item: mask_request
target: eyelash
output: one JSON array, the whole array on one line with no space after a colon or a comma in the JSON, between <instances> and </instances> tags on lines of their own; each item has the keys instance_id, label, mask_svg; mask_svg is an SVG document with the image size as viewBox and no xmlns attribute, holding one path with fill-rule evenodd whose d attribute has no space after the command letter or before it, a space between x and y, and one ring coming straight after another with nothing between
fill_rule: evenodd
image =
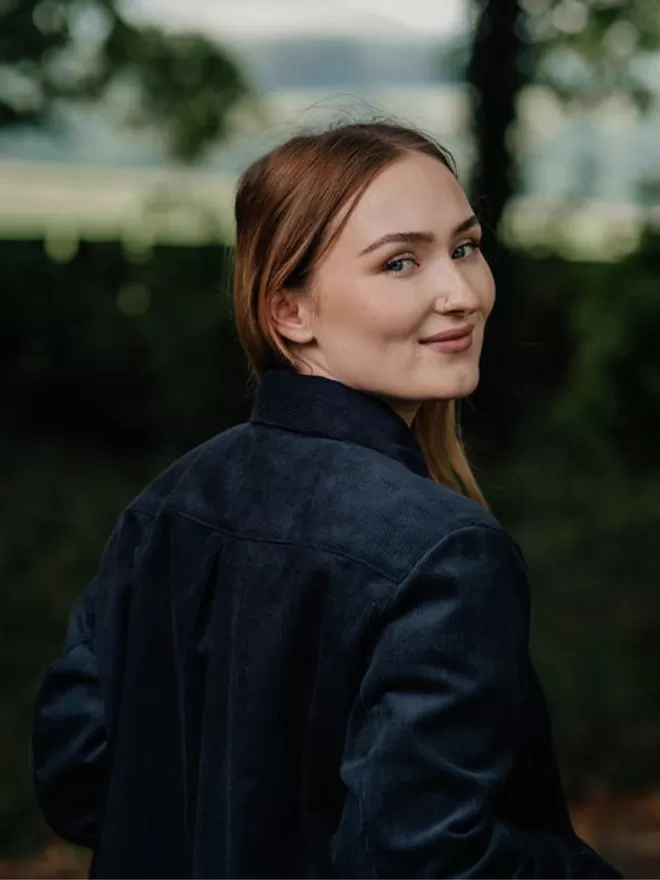
<instances>
[{"instance_id":1,"label":"eyelash","mask_svg":"<svg viewBox=\"0 0 660 880\"><path fill-rule=\"evenodd\" d=\"M418 261L413 256L401 256L388 260L383 266L383 271L395 275L403 274L394 270L392 266L399 263L408 262L419 265ZM480 250L481 243L479 239L473 239L463 243L456 248L453 253L463 248L469 247L473 248L472 254L476 251ZM460 259L466 259L470 254L457 258Z\"/></svg>"},{"instance_id":2,"label":"eyelash","mask_svg":"<svg viewBox=\"0 0 660 880\"><path fill-rule=\"evenodd\" d=\"M407 262L412 263L419 265L416 259L412 257L405 256L403 257L397 257L392 259L385 263L383 267L383 271L391 274L398 275L402 273L395 271L392 267L396 264Z\"/></svg>"},{"instance_id":3,"label":"eyelash","mask_svg":"<svg viewBox=\"0 0 660 880\"><path fill-rule=\"evenodd\" d=\"M472 253L480 250L481 244L481 240L476 238L465 242L461 244L455 249L454 253L461 248L472 247L473 249ZM467 257L463 257L464 260Z\"/></svg>"}]
</instances>

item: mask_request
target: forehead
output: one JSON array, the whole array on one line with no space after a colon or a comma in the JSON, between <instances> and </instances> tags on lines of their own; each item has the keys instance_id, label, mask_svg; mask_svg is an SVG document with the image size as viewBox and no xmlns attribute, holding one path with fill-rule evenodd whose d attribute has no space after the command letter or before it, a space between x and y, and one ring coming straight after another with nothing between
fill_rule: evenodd
<instances>
[{"instance_id":1,"label":"forehead","mask_svg":"<svg viewBox=\"0 0 660 880\"><path fill-rule=\"evenodd\" d=\"M449 169L440 161L424 154L411 154L386 167L369 185L357 203L339 239L350 239L359 245L358 238L366 244L373 239L390 232L403 231L428 231L440 236L448 234L455 226L471 214L470 205L461 187Z\"/></svg>"}]
</instances>

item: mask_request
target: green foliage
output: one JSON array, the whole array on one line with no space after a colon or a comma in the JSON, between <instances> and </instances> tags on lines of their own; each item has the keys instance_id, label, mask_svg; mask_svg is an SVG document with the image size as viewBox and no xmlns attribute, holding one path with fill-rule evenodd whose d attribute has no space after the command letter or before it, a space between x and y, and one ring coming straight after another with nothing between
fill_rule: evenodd
<instances>
[{"instance_id":1,"label":"green foliage","mask_svg":"<svg viewBox=\"0 0 660 880\"><path fill-rule=\"evenodd\" d=\"M568 106L582 111L593 109L618 94L628 98L642 111L648 110L654 100L650 80L642 74L645 60L658 51L660 44L660 19L656 0L544 0L527 0L521 4L527 9L524 26L527 39L534 44L536 56L533 63L536 81L547 84Z\"/></svg>"},{"instance_id":2,"label":"green foliage","mask_svg":"<svg viewBox=\"0 0 660 880\"><path fill-rule=\"evenodd\" d=\"M602 459L616 455L625 459L628 470L645 470L660 442L660 366L657 355L657 328L660 323L660 296L657 279L660 262L660 237L648 234L642 252L614 266L607 272L602 272L584 287L571 312L571 329L575 342L575 353L567 388L557 401L556 414L559 423L593 456Z\"/></svg>"},{"instance_id":3,"label":"green foliage","mask_svg":"<svg viewBox=\"0 0 660 880\"><path fill-rule=\"evenodd\" d=\"M549 694L564 778L573 793L593 780L604 781L615 788L644 790L660 781L660 690L658 684L660 601L653 550L660 525L660 468L656 453L660 440L660 366L655 339L660 313L660 289L656 282L660 257L658 237L648 234L641 252L616 265L575 264L553 259L531 260L519 253L514 259L523 299L519 302L514 327L517 390L524 403L515 446L501 466L483 475L482 483L497 515L520 541L529 566L533 600L532 651Z\"/></svg>"},{"instance_id":4,"label":"green foliage","mask_svg":"<svg viewBox=\"0 0 660 880\"><path fill-rule=\"evenodd\" d=\"M126 124L151 127L160 133L169 156L188 162L201 158L208 148L228 134L232 112L248 97L251 89L232 56L203 35L169 35L154 27L139 27L121 16L116 0L1 0L0 11L0 126L40 124L53 119L53 111L61 101L96 101L108 94Z\"/></svg>"},{"instance_id":5,"label":"green foliage","mask_svg":"<svg viewBox=\"0 0 660 880\"><path fill-rule=\"evenodd\" d=\"M41 122L53 100L68 91L65 74L58 71L56 61L70 44L72 38L67 13L74 4L70 2L54 6L38 0L5 0L0 6L0 69L4 75L0 79L0 127Z\"/></svg>"},{"instance_id":6,"label":"green foliage","mask_svg":"<svg viewBox=\"0 0 660 880\"><path fill-rule=\"evenodd\" d=\"M247 83L237 66L226 53L222 53L205 36L185 34L165 35L153 27L136 30L117 18L114 28L102 46L100 72L89 84L91 94L95 95L102 91L120 74L139 86L139 93L127 117L129 124L136 126L150 125L163 132L168 153L178 160L190 162L198 158L208 146L226 137L230 133L230 113L248 91Z\"/></svg>"},{"instance_id":7,"label":"green foliage","mask_svg":"<svg viewBox=\"0 0 660 880\"><path fill-rule=\"evenodd\" d=\"M660 17L656 0L475 0L476 26L467 76L472 94L472 127L476 150L471 189L475 200L486 199L488 223L497 231L507 204L520 185L517 157L512 136L518 116L518 97L530 84L545 85L563 102L565 108L584 113L596 110L616 98L646 112L656 103L657 90L653 87L648 65L660 48Z\"/></svg>"},{"instance_id":8,"label":"green foliage","mask_svg":"<svg viewBox=\"0 0 660 880\"><path fill-rule=\"evenodd\" d=\"M656 747L660 730L660 693L657 674L660 651L657 642L660 614L656 567L652 551L660 523L660 470L656 465L643 475L628 471L623 460L593 462L576 450L565 433L550 428L545 420L537 420L517 452L514 464L497 475L503 488L498 497L503 518L525 551L533 590L532 651L549 696L564 780L574 793L595 779L619 790L644 790L660 781L660 756Z\"/></svg>"},{"instance_id":9,"label":"green foliage","mask_svg":"<svg viewBox=\"0 0 660 880\"><path fill-rule=\"evenodd\" d=\"M29 242L5 243L0 256L6 276L1 336L14 365L7 390L8 414L12 423L28 434L36 424L69 436L84 436L113 448L147 447L165 437L176 448L215 431L218 421L227 416L227 393L222 398L220 386L229 375L239 378L238 344L230 319L230 308L227 293L231 253L219 245L196 249L158 247L151 256L134 264L124 256L119 245L83 243L74 259L66 264L51 262L39 245ZM241 406L230 394L231 407Z\"/></svg>"}]
</instances>

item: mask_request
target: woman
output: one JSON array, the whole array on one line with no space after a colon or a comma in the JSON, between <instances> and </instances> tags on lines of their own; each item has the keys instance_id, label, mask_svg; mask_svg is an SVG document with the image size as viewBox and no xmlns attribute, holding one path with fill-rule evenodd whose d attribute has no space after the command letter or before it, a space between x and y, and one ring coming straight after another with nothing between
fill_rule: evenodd
<instances>
[{"instance_id":1,"label":"woman","mask_svg":"<svg viewBox=\"0 0 660 880\"><path fill-rule=\"evenodd\" d=\"M573 832L557 771L543 695L528 654L529 596L523 559L516 545L487 510L457 436L453 402L475 390L484 327L494 302L493 278L479 248L480 229L445 151L420 133L390 124L357 124L294 138L252 165L242 177L236 201L235 311L238 331L259 382L250 421L219 434L172 465L133 501L120 518L93 582L72 613L65 653L45 674L37 697L33 744L33 774L41 808L56 833L94 849L92 876L109 877L621 877Z\"/></svg>"}]
</instances>

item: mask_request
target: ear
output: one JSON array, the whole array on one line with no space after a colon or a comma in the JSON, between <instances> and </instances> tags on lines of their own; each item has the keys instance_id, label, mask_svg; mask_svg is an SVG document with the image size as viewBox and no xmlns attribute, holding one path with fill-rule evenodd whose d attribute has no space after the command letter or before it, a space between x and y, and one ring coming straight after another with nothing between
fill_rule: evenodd
<instances>
[{"instance_id":1,"label":"ear","mask_svg":"<svg viewBox=\"0 0 660 880\"><path fill-rule=\"evenodd\" d=\"M270 315L273 325L279 334L290 341L298 343L304 343L311 342L314 338L312 322L312 313L307 300L309 294L302 294L286 290L278 290L271 297L269 303Z\"/></svg>"}]
</instances>

